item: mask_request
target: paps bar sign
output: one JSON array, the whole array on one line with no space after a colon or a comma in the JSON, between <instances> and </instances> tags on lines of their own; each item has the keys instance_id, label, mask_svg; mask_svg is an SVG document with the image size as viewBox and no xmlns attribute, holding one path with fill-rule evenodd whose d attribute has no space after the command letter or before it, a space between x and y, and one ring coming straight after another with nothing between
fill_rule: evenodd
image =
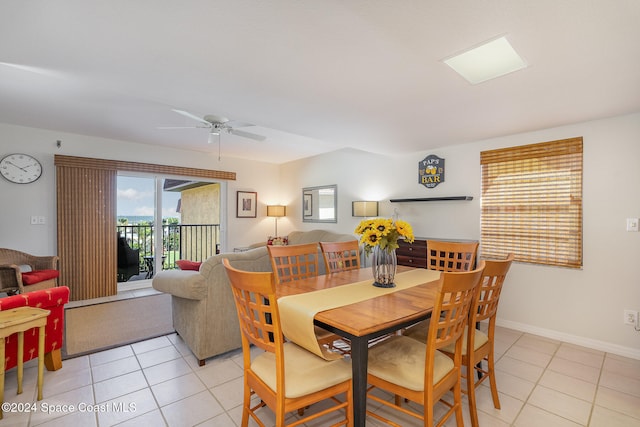
<instances>
[{"instance_id":1,"label":"paps bar sign","mask_svg":"<svg viewBox=\"0 0 640 427\"><path fill-rule=\"evenodd\" d=\"M419 171L418 182L428 188L433 188L445 181L445 159L439 157L435 155L429 155L419 162Z\"/></svg>"}]
</instances>

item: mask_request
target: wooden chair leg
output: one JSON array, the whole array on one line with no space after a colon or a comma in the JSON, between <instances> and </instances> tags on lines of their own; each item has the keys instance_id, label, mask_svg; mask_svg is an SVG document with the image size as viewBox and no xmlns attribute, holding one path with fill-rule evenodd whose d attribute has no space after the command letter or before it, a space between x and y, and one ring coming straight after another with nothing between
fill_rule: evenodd
<instances>
[{"instance_id":1,"label":"wooden chair leg","mask_svg":"<svg viewBox=\"0 0 640 427\"><path fill-rule=\"evenodd\" d=\"M473 364L468 364L467 367L466 380L468 403L471 422L472 427L478 427L479 423L477 413L477 408L475 392L476 385L474 377L475 377L474 373L475 369Z\"/></svg>"},{"instance_id":2,"label":"wooden chair leg","mask_svg":"<svg viewBox=\"0 0 640 427\"><path fill-rule=\"evenodd\" d=\"M492 352L488 357L488 372L492 397L494 404L495 409L501 409L497 387L495 375L494 357Z\"/></svg>"},{"instance_id":3,"label":"wooden chair leg","mask_svg":"<svg viewBox=\"0 0 640 427\"><path fill-rule=\"evenodd\" d=\"M61 351L60 349L55 349L50 352L45 354L44 361L47 371L54 371L58 370L62 368L62 364Z\"/></svg>"}]
</instances>

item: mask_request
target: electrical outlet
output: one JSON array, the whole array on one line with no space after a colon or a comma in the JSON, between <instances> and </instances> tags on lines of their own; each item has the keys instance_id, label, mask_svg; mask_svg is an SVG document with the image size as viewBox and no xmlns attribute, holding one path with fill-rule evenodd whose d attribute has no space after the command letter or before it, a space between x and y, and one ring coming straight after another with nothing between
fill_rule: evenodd
<instances>
[{"instance_id":1,"label":"electrical outlet","mask_svg":"<svg viewBox=\"0 0 640 427\"><path fill-rule=\"evenodd\" d=\"M628 325L631 325L636 326L638 322L638 311L630 310L626 310L625 308L624 313L624 323Z\"/></svg>"}]
</instances>

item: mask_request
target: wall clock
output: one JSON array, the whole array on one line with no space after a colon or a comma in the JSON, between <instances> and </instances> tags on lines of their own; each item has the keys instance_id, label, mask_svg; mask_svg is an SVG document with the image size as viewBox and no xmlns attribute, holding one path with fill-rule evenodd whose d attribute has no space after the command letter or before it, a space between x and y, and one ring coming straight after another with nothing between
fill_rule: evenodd
<instances>
[{"instance_id":1,"label":"wall clock","mask_svg":"<svg viewBox=\"0 0 640 427\"><path fill-rule=\"evenodd\" d=\"M0 172L4 178L13 183L24 184L30 183L36 181L42 174L42 167L39 161L30 155L15 153L6 156L0 160Z\"/></svg>"}]
</instances>

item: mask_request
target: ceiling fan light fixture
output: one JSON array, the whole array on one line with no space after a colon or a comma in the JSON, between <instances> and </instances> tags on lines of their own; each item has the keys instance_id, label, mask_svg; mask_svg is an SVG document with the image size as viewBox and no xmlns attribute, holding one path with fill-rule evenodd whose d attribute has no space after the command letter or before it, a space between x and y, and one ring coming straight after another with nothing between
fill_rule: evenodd
<instances>
[{"instance_id":1,"label":"ceiling fan light fixture","mask_svg":"<svg viewBox=\"0 0 640 427\"><path fill-rule=\"evenodd\" d=\"M212 130L209 134L208 139L208 143L211 144L215 142L216 142L214 136L217 136L219 139L220 134L219 131L215 130Z\"/></svg>"}]
</instances>

